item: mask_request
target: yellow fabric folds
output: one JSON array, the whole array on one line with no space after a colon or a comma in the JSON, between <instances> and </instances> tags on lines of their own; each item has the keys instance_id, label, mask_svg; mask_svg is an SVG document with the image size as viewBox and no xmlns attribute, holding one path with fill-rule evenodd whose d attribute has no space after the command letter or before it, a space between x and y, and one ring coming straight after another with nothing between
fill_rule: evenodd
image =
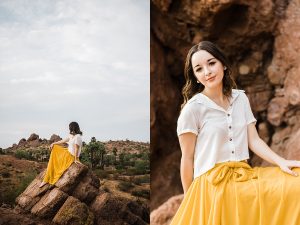
<instances>
[{"instance_id":1,"label":"yellow fabric folds","mask_svg":"<svg viewBox=\"0 0 300 225\"><path fill-rule=\"evenodd\" d=\"M215 167L204 174L194 179L185 196L180 206L172 220L171 225L300 225L300 176L296 177L283 172L279 167L252 167L247 163L243 161L235 162L230 161L216 164ZM300 173L300 168L293 168L292 170Z\"/></svg>"},{"instance_id":2,"label":"yellow fabric folds","mask_svg":"<svg viewBox=\"0 0 300 225\"><path fill-rule=\"evenodd\" d=\"M51 151L50 157L45 175L43 181L51 184L55 184L67 168L74 162L75 158L68 150L68 149L63 147L59 145L54 145Z\"/></svg>"}]
</instances>

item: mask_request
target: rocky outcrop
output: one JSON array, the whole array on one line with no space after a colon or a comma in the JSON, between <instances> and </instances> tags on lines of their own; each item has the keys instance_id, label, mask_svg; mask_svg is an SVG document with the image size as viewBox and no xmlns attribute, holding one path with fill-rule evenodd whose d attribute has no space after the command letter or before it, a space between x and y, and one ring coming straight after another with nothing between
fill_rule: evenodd
<instances>
[{"instance_id":1,"label":"rocky outcrop","mask_svg":"<svg viewBox=\"0 0 300 225\"><path fill-rule=\"evenodd\" d=\"M34 148L42 146L49 145L54 142L58 141L62 139L61 137L55 134L52 135L49 140L45 139L45 138L43 139L39 138L39 135L32 133L27 140L24 138L21 139L18 143L19 144L13 144L12 147L7 148L6 150L9 151L14 151L18 149L21 149L33 147Z\"/></svg>"},{"instance_id":2,"label":"rocky outcrop","mask_svg":"<svg viewBox=\"0 0 300 225\"><path fill-rule=\"evenodd\" d=\"M24 192L17 197L14 211L27 218L31 218L43 220L57 224L79 224L94 225L113 224L119 225L127 224L144 225L149 224L149 210L142 204L118 197L112 195L99 189L100 185L99 179L85 166L81 164L77 164L73 163L62 176L54 185L47 184L41 188L38 187L42 181L45 171L41 172L24 191Z\"/></svg>"},{"instance_id":3,"label":"rocky outcrop","mask_svg":"<svg viewBox=\"0 0 300 225\"><path fill-rule=\"evenodd\" d=\"M49 142L50 144L61 140L63 139L59 136L55 134L53 134L50 138Z\"/></svg>"},{"instance_id":4,"label":"rocky outcrop","mask_svg":"<svg viewBox=\"0 0 300 225\"><path fill-rule=\"evenodd\" d=\"M181 91L184 84L184 78L183 74L185 58L190 47L202 40L209 40L218 44L228 56L234 68L234 76L239 88L245 90L249 98L252 109L257 120L257 127L259 134L275 152L286 158L300 159L300 155L297 150L299 122L300 114L300 85L298 76L300 75L300 66L298 54L300 46L299 42L300 22L298 21L300 1L275 0L250 1L242 0L198 1L151 0L151 65L150 69L151 75L151 192L151 210L156 208L172 196L182 193L179 168L181 154L176 133L176 124L182 100ZM250 163L254 166L265 166L270 165L250 151Z\"/></svg>"},{"instance_id":5,"label":"rocky outcrop","mask_svg":"<svg viewBox=\"0 0 300 225\"><path fill-rule=\"evenodd\" d=\"M151 212L150 221L151 219L151 225L168 225L171 221L172 219L179 207L181 202L182 202L184 195L182 194L180 195L174 196L169 199L163 204L159 207Z\"/></svg>"}]
</instances>

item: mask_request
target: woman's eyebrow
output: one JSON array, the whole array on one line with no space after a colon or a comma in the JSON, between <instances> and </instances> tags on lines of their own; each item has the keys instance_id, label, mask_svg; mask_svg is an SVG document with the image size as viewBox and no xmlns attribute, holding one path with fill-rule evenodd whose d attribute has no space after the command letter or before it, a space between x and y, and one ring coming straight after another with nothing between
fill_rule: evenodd
<instances>
[{"instance_id":1,"label":"woman's eyebrow","mask_svg":"<svg viewBox=\"0 0 300 225\"><path fill-rule=\"evenodd\" d=\"M212 60L216 58L211 58L206 61L208 62ZM194 65L194 68L198 67L199 65L198 63L195 67Z\"/></svg>"}]
</instances>

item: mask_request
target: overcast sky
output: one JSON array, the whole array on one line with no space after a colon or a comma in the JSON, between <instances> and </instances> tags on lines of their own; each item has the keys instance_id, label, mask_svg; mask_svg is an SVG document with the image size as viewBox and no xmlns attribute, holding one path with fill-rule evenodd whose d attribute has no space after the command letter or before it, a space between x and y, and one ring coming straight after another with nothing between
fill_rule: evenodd
<instances>
[{"instance_id":1,"label":"overcast sky","mask_svg":"<svg viewBox=\"0 0 300 225\"><path fill-rule=\"evenodd\" d=\"M86 1L78 0L0 0L0 147L5 148L17 143L22 138L28 138L31 133L37 133L40 137L49 139L52 134L57 134L65 138L68 134L68 124L72 121L77 121L83 132L83 140L88 142L93 135L99 140L123 140L150 141L150 118L150 11L149 0L90 0Z\"/></svg>"}]
</instances>

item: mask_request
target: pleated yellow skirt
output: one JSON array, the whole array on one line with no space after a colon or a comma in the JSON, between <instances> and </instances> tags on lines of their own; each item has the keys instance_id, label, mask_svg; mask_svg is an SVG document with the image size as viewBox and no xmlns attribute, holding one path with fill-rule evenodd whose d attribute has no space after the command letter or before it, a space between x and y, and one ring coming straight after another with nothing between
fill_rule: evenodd
<instances>
[{"instance_id":1,"label":"pleated yellow skirt","mask_svg":"<svg viewBox=\"0 0 300 225\"><path fill-rule=\"evenodd\" d=\"M51 152L46 172L43 181L51 184L55 184L67 168L74 162L75 158L68 150L68 149L63 147L59 145L54 145L51 151Z\"/></svg>"},{"instance_id":2,"label":"pleated yellow skirt","mask_svg":"<svg viewBox=\"0 0 300 225\"><path fill-rule=\"evenodd\" d=\"M187 192L180 206L170 224L173 225L300 225L300 176L296 177L283 172L279 167L251 167L248 163L241 161L234 162L230 161L216 164L214 168L194 179ZM300 168L293 168L292 170L300 174Z\"/></svg>"}]
</instances>

